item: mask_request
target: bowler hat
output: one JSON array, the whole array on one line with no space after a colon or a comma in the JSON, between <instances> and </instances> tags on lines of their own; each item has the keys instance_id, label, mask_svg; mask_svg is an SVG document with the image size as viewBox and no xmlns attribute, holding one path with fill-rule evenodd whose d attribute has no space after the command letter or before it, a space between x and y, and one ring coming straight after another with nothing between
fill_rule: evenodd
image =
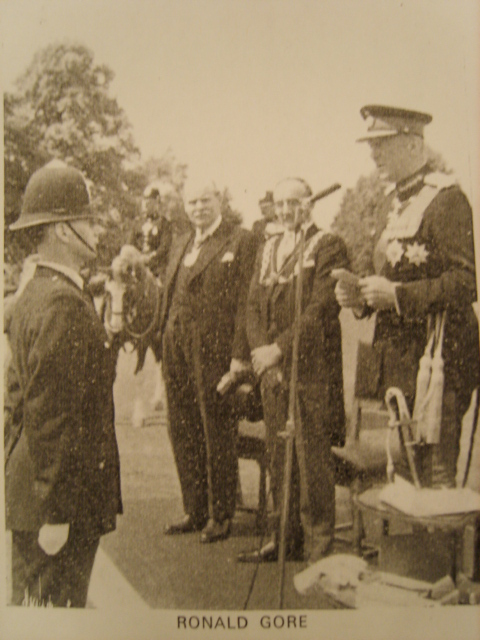
<instances>
[{"instance_id":1,"label":"bowler hat","mask_svg":"<svg viewBox=\"0 0 480 640\"><path fill-rule=\"evenodd\" d=\"M432 116L428 114L416 111L393 107L378 105L366 105L359 111L365 120L369 119L369 126L366 134L357 140L358 142L371 140L376 138L394 136L402 133L409 134L414 134L423 137L423 132L424 126L431 122Z\"/></svg>"},{"instance_id":2,"label":"bowler hat","mask_svg":"<svg viewBox=\"0 0 480 640\"><path fill-rule=\"evenodd\" d=\"M90 197L85 179L80 171L59 160L53 160L46 165L32 174L27 184L25 192L20 217L8 227L13 231L46 224L77 219L95 217L90 207Z\"/></svg>"}]
</instances>

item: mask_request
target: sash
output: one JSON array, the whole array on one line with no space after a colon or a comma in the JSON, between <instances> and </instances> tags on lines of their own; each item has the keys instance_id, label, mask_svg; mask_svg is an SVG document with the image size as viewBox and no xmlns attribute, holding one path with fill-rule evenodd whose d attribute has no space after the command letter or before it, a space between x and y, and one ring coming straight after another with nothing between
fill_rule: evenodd
<instances>
[{"instance_id":1,"label":"sash","mask_svg":"<svg viewBox=\"0 0 480 640\"><path fill-rule=\"evenodd\" d=\"M297 243L293 251L278 271L276 270L274 262L275 254L275 248L278 248L279 238L275 237L268 240L264 248L264 252L262 258L262 266L259 282L264 286L270 286L277 283L285 283L291 280L299 271L298 261L300 256L300 244ZM325 236L325 231L320 230L305 242L303 258L304 267L312 266L313 256L318 243Z\"/></svg>"},{"instance_id":2,"label":"sash","mask_svg":"<svg viewBox=\"0 0 480 640\"><path fill-rule=\"evenodd\" d=\"M394 209L389 215L387 225L382 235L384 240L389 241L395 239L399 239L412 238L417 234L425 212L428 207L440 190L453 185L457 182L454 177L443 174L430 174L425 177L424 185L418 194L410 200L407 200L405 208L397 199L394 205Z\"/></svg>"}]
</instances>

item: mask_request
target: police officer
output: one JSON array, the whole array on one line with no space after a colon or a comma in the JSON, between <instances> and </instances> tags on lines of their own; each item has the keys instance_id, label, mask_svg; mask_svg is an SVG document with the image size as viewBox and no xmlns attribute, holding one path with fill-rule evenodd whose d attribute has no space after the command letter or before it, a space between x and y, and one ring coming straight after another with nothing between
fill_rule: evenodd
<instances>
[{"instance_id":1,"label":"police officer","mask_svg":"<svg viewBox=\"0 0 480 640\"><path fill-rule=\"evenodd\" d=\"M34 173L27 184L20 218L9 228L28 232L37 246L35 272L15 302L9 328L12 357L8 372L6 402L10 409L11 423L6 450L6 527L12 530L12 603L25 604L84 607L92 568L100 537L116 528L116 515L121 512L119 461L114 425L113 387L117 351L111 345L89 295L85 293L80 271L94 260L101 230L91 209L86 182L80 172L56 160Z\"/></svg>"},{"instance_id":2,"label":"police officer","mask_svg":"<svg viewBox=\"0 0 480 640\"><path fill-rule=\"evenodd\" d=\"M444 359L444 386L440 442L433 446L431 481L433 485L454 486L462 419L469 405L473 389L479 384L478 328L472 306L476 298L476 286L471 206L452 175L434 172L427 161L424 146L424 128L432 119L431 115L415 111L370 104L361 109L361 116L370 123L366 135L359 140L369 142L372 156L382 177L395 185L395 200L386 227L379 239L374 258L377 274L361 279L359 290L340 280L336 288L336 296L342 306L352 308L359 318L377 311L374 342L381 364L380 385L384 390L391 386L402 388L411 410L414 403L418 365L427 343L427 317L446 310L446 316L442 354Z\"/></svg>"}]
</instances>

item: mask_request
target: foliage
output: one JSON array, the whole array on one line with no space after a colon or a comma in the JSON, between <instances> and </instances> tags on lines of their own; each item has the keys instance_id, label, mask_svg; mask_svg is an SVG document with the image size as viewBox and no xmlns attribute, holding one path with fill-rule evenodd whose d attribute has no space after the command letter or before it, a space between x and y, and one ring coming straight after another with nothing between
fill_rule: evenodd
<instances>
[{"instance_id":1,"label":"foliage","mask_svg":"<svg viewBox=\"0 0 480 640\"><path fill-rule=\"evenodd\" d=\"M340 209L332 224L332 231L336 233L343 238L348 248L352 271L362 276L374 273L373 258L374 248L379 237L386 224L387 215L391 207L392 198L385 195L386 184L380 179L377 171L369 176L359 178L355 187L346 191L341 204Z\"/></svg>"},{"instance_id":2,"label":"foliage","mask_svg":"<svg viewBox=\"0 0 480 640\"><path fill-rule=\"evenodd\" d=\"M140 154L133 141L130 124L116 100L108 94L114 74L107 66L95 64L92 52L81 45L52 44L39 51L26 71L15 83L16 91L4 95L5 212L6 227L20 214L21 198L30 175L52 158L60 158L83 172L89 184L93 204L101 212L108 213L121 211L123 216L134 216L136 204L135 195L142 182L142 174L132 166ZM31 248L22 246L21 235L10 236L7 231L6 243L6 260L18 260L19 255L28 253Z\"/></svg>"},{"instance_id":3,"label":"foliage","mask_svg":"<svg viewBox=\"0 0 480 640\"><path fill-rule=\"evenodd\" d=\"M143 173L146 178L145 186L150 182L157 180L164 180L173 184L178 191L182 192L187 175L187 165L182 163L178 162L171 148L168 148L166 152L160 158L152 157L143 163Z\"/></svg>"},{"instance_id":4,"label":"foliage","mask_svg":"<svg viewBox=\"0 0 480 640\"><path fill-rule=\"evenodd\" d=\"M231 203L231 194L226 186L221 193L221 208L222 218L227 221L232 222L237 225L241 225L243 221L243 216L241 212L236 209L232 208Z\"/></svg>"},{"instance_id":5,"label":"foliage","mask_svg":"<svg viewBox=\"0 0 480 640\"><path fill-rule=\"evenodd\" d=\"M92 52L80 45L51 45L37 53L28 69L16 82L17 93L5 96L5 151L7 176L13 175L16 179L16 184L24 188L29 176L49 159L56 157L79 168L92 183L93 198L102 209L119 202L119 193L129 188L124 180L127 176L126 161L132 161L139 155L131 134L130 124L115 98L110 97L108 93L114 74L106 65L95 65Z\"/></svg>"},{"instance_id":6,"label":"foliage","mask_svg":"<svg viewBox=\"0 0 480 640\"><path fill-rule=\"evenodd\" d=\"M181 195L188 167L176 159L170 148L162 156L142 161L133 139L131 125L116 99L110 95L110 87L115 74L107 65L95 63L93 52L81 44L51 44L37 52L28 68L15 82L14 90L4 94L4 188L5 197L4 278L7 290L14 289L17 284L22 262L35 249L25 232L9 232L8 227L20 214L22 197L29 178L35 171L54 158L59 158L81 170L88 182L93 206L105 217L107 232L99 248L99 265L109 265L113 257L130 236L132 227L140 212L141 193L149 182L158 179L171 182ZM231 207L228 189L222 191L222 212L225 217L241 225L242 215ZM183 203L178 201L180 223L186 224Z\"/></svg>"}]
</instances>

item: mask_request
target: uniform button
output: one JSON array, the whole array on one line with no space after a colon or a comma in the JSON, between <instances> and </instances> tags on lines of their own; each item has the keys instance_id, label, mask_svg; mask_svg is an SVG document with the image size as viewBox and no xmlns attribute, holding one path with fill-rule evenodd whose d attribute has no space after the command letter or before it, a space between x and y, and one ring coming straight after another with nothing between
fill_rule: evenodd
<instances>
[{"instance_id":1,"label":"uniform button","mask_svg":"<svg viewBox=\"0 0 480 640\"><path fill-rule=\"evenodd\" d=\"M99 469L102 470L103 470L105 466L105 462L103 460L99 465Z\"/></svg>"},{"instance_id":2,"label":"uniform button","mask_svg":"<svg viewBox=\"0 0 480 640\"><path fill-rule=\"evenodd\" d=\"M105 349L109 349L110 347L110 343L107 341L105 341L104 344Z\"/></svg>"}]
</instances>

